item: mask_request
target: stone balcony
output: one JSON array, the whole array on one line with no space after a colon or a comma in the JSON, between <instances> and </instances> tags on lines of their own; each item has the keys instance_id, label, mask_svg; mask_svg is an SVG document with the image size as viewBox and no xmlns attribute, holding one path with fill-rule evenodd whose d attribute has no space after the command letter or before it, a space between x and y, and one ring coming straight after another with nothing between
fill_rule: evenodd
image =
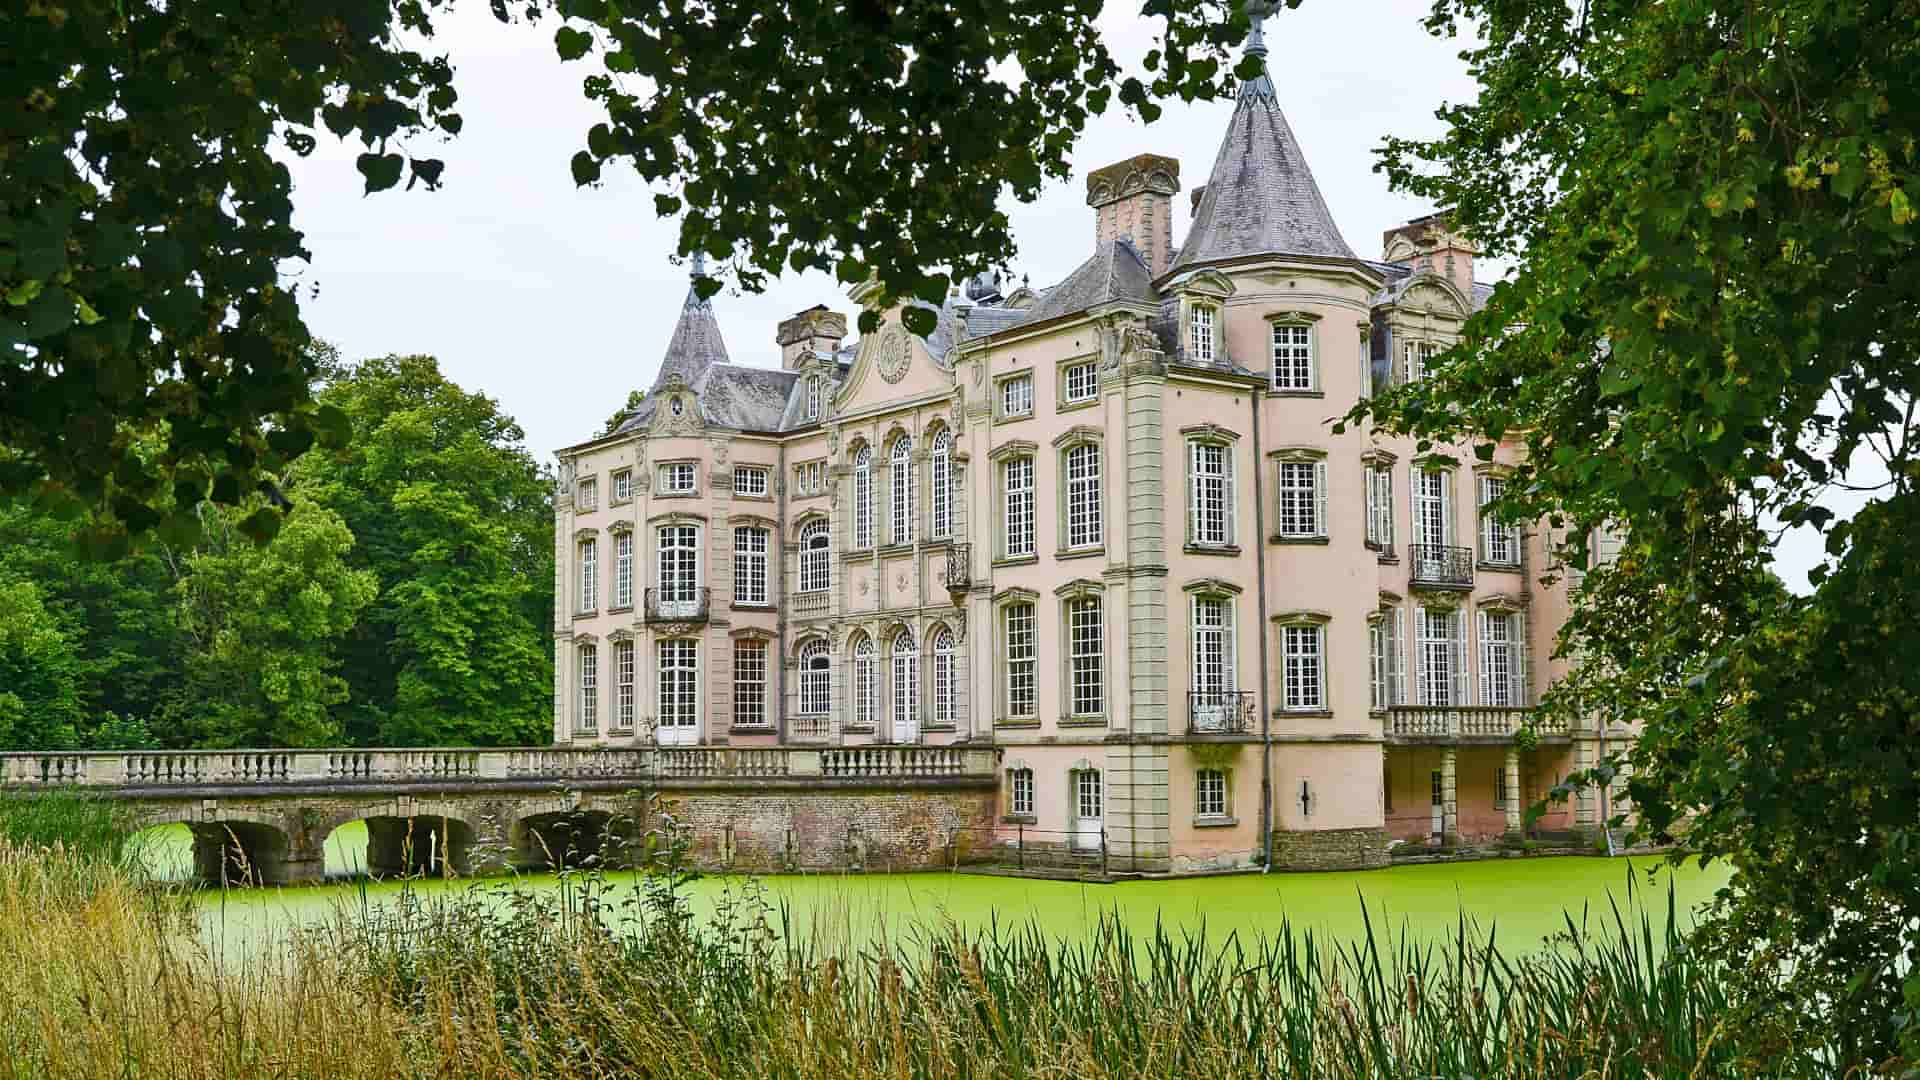
<instances>
[{"instance_id":1,"label":"stone balcony","mask_svg":"<svg viewBox=\"0 0 1920 1080\"><path fill-rule=\"evenodd\" d=\"M1542 741L1565 741L1570 734L1564 721L1537 716L1532 707L1395 705L1387 710L1385 734L1390 743L1510 743L1521 729L1531 727Z\"/></svg>"}]
</instances>

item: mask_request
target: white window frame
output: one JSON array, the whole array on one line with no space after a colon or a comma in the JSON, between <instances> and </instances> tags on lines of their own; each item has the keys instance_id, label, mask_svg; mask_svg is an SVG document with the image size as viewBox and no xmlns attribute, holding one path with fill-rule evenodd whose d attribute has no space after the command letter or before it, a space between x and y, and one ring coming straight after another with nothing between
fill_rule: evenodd
<instances>
[{"instance_id":1,"label":"white window frame","mask_svg":"<svg viewBox=\"0 0 1920 1080\"><path fill-rule=\"evenodd\" d=\"M1226 694L1238 691L1235 605L1232 597L1223 595L1197 595L1190 598L1190 685L1194 691L1205 695Z\"/></svg>"},{"instance_id":2,"label":"white window frame","mask_svg":"<svg viewBox=\"0 0 1920 1080\"><path fill-rule=\"evenodd\" d=\"M819 375L808 376L802 419L806 421L815 421L821 416L822 392L822 379Z\"/></svg>"},{"instance_id":3,"label":"white window frame","mask_svg":"<svg viewBox=\"0 0 1920 1080\"><path fill-rule=\"evenodd\" d=\"M957 725L959 709L958 694L958 663L955 636L949 628L942 626L934 633L932 644L933 668L933 723L938 726L952 727Z\"/></svg>"},{"instance_id":4,"label":"white window frame","mask_svg":"<svg viewBox=\"0 0 1920 1080\"><path fill-rule=\"evenodd\" d=\"M768 640L755 637L735 638L733 654L733 726L765 726L768 722L766 698L768 682L768 659L770 650Z\"/></svg>"},{"instance_id":5,"label":"white window frame","mask_svg":"<svg viewBox=\"0 0 1920 1080\"><path fill-rule=\"evenodd\" d=\"M769 604L769 554L771 536L770 530L760 526L737 526L734 531L734 581L735 603L740 605L765 606Z\"/></svg>"},{"instance_id":6,"label":"white window frame","mask_svg":"<svg viewBox=\"0 0 1920 1080\"><path fill-rule=\"evenodd\" d=\"M1367 492L1367 540L1382 550L1391 550L1394 546L1394 515L1393 472L1391 466L1376 463L1366 466Z\"/></svg>"},{"instance_id":7,"label":"white window frame","mask_svg":"<svg viewBox=\"0 0 1920 1080\"><path fill-rule=\"evenodd\" d=\"M1235 546L1235 468L1233 447L1225 443L1199 439L1188 439L1189 542L1198 547L1226 548Z\"/></svg>"},{"instance_id":8,"label":"white window frame","mask_svg":"<svg viewBox=\"0 0 1920 1080\"><path fill-rule=\"evenodd\" d=\"M1001 608L1000 618L1006 668L1005 699L1006 714L1009 718L1028 719L1037 716L1037 615L1035 603L1022 600L1008 603Z\"/></svg>"},{"instance_id":9,"label":"white window frame","mask_svg":"<svg viewBox=\"0 0 1920 1080\"><path fill-rule=\"evenodd\" d=\"M619 609L630 609L633 605L634 569L634 537L632 532L624 529L613 536L615 560L613 607Z\"/></svg>"},{"instance_id":10,"label":"white window frame","mask_svg":"<svg viewBox=\"0 0 1920 1080\"><path fill-rule=\"evenodd\" d=\"M1003 378L1000 384L1000 398L1001 414L1003 418L1016 418L1032 416L1034 412L1034 396L1031 370Z\"/></svg>"},{"instance_id":11,"label":"white window frame","mask_svg":"<svg viewBox=\"0 0 1920 1080\"><path fill-rule=\"evenodd\" d=\"M597 537L585 537L577 542L579 600L576 607L578 614L598 611L599 570Z\"/></svg>"},{"instance_id":12,"label":"white window frame","mask_svg":"<svg viewBox=\"0 0 1920 1080\"><path fill-rule=\"evenodd\" d=\"M890 543L900 545L914 543L915 530L914 468L912 458L912 442L909 436L902 435L894 440L888 455L889 474L888 479L890 501L889 530Z\"/></svg>"},{"instance_id":13,"label":"white window frame","mask_svg":"<svg viewBox=\"0 0 1920 1080\"><path fill-rule=\"evenodd\" d=\"M698 494L698 471L695 462L669 462L659 465L660 494L668 496Z\"/></svg>"},{"instance_id":14,"label":"white window frame","mask_svg":"<svg viewBox=\"0 0 1920 1080\"><path fill-rule=\"evenodd\" d=\"M1008 815L1014 817L1033 817L1035 813L1034 808L1034 772L1030 767L1017 767L1008 770Z\"/></svg>"},{"instance_id":15,"label":"white window frame","mask_svg":"<svg viewBox=\"0 0 1920 1080\"><path fill-rule=\"evenodd\" d=\"M1195 816L1202 818L1225 818L1229 816L1230 805L1226 770L1211 768L1200 768L1195 772Z\"/></svg>"},{"instance_id":16,"label":"white window frame","mask_svg":"<svg viewBox=\"0 0 1920 1080\"><path fill-rule=\"evenodd\" d=\"M1388 618L1383 615L1370 619L1368 627L1369 641L1369 693L1370 709L1375 712L1384 711L1391 701L1391 669L1390 665L1391 631Z\"/></svg>"},{"instance_id":17,"label":"white window frame","mask_svg":"<svg viewBox=\"0 0 1920 1080\"><path fill-rule=\"evenodd\" d=\"M598 675L598 647L591 643L583 643L576 646L576 657L578 708L574 729L576 733L592 734L598 732L598 712L599 698Z\"/></svg>"},{"instance_id":18,"label":"white window frame","mask_svg":"<svg viewBox=\"0 0 1920 1080\"><path fill-rule=\"evenodd\" d=\"M1067 695L1068 715L1081 718L1103 716L1105 711L1104 653L1104 613L1102 596L1093 594L1069 597L1065 603L1065 637L1068 644L1068 666Z\"/></svg>"},{"instance_id":19,"label":"white window frame","mask_svg":"<svg viewBox=\"0 0 1920 1080\"><path fill-rule=\"evenodd\" d=\"M1288 711L1320 712L1326 709L1326 678L1325 627L1316 623L1288 623L1281 627L1283 667L1282 708Z\"/></svg>"},{"instance_id":20,"label":"white window frame","mask_svg":"<svg viewBox=\"0 0 1920 1080\"><path fill-rule=\"evenodd\" d=\"M853 466L853 543L854 549L868 549L874 547L875 515L872 464L872 447L864 444L855 451Z\"/></svg>"},{"instance_id":21,"label":"white window frame","mask_svg":"<svg viewBox=\"0 0 1920 1080\"><path fill-rule=\"evenodd\" d=\"M919 725L919 658L918 645L911 631L902 628L892 638L889 646L892 688L892 714L897 730L910 726L915 731Z\"/></svg>"},{"instance_id":22,"label":"white window frame","mask_svg":"<svg viewBox=\"0 0 1920 1080\"><path fill-rule=\"evenodd\" d=\"M576 509L582 512L591 512L598 509L597 478L586 478L578 481L575 501Z\"/></svg>"},{"instance_id":23,"label":"white window frame","mask_svg":"<svg viewBox=\"0 0 1920 1080\"><path fill-rule=\"evenodd\" d=\"M1421 340L1409 340L1404 343L1403 352L1402 381L1408 383L1420 381L1426 377L1431 360L1440 350L1435 342Z\"/></svg>"},{"instance_id":24,"label":"white window frame","mask_svg":"<svg viewBox=\"0 0 1920 1080\"><path fill-rule=\"evenodd\" d=\"M953 531L952 439L950 432L942 429L932 441L929 459L930 487L930 537L936 540L951 538Z\"/></svg>"},{"instance_id":25,"label":"white window frame","mask_svg":"<svg viewBox=\"0 0 1920 1080\"><path fill-rule=\"evenodd\" d=\"M1096 443L1084 442L1066 448L1061 454L1061 466L1066 488L1066 546L1070 551L1101 547L1104 542L1102 448Z\"/></svg>"},{"instance_id":26,"label":"white window frame","mask_svg":"<svg viewBox=\"0 0 1920 1080\"><path fill-rule=\"evenodd\" d=\"M876 727L878 718L878 658L875 644L870 636L863 635L854 643L852 672L853 686L853 725L860 727Z\"/></svg>"},{"instance_id":27,"label":"white window frame","mask_svg":"<svg viewBox=\"0 0 1920 1080\"><path fill-rule=\"evenodd\" d=\"M1035 457L1025 454L1007 458L1001 463L1003 498L1003 530L1004 556L1010 558L1033 556L1036 552L1035 525Z\"/></svg>"},{"instance_id":28,"label":"white window frame","mask_svg":"<svg viewBox=\"0 0 1920 1080\"><path fill-rule=\"evenodd\" d=\"M637 705L637 649L634 640L618 640L613 643L613 662L615 678L615 710L612 730L620 732L631 732L634 727Z\"/></svg>"},{"instance_id":29,"label":"white window frame","mask_svg":"<svg viewBox=\"0 0 1920 1080\"><path fill-rule=\"evenodd\" d=\"M1320 390L1315 342L1315 328L1311 323L1296 321L1274 321L1271 325L1271 389L1282 392L1316 392Z\"/></svg>"},{"instance_id":30,"label":"white window frame","mask_svg":"<svg viewBox=\"0 0 1920 1080\"><path fill-rule=\"evenodd\" d=\"M1205 303L1193 303L1189 311L1191 360L1196 364L1212 365L1219 350L1218 331L1218 310L1214 305Z\"/></svg>"},{"instance_id":31,"label":"white window frame","mask_svg":"<svg viewBox=\"0 0 1920 1080\"><path fill-rule=\"evenodd\" d=\"M1487 706L1521 708L1530 704L1526 656L1527 623L1523 612L1483 610L1478 612L1477 629L1480 646L1480 704Z\"/></svg>"},{"instance_id":32,"label":"white window frame","mask_svg":"<svg viewBox=\"0 0 1920 1080\"><path fill-rule=\"evenodd\" d=\"M799 685L798 714L805 716L826 716L831 710L832 663L830 649L825 639L813 638L801 644L798 655Z\"/></svg>"},{"instance_id":33,"label":"white window frame","mask_svg":"<svg viewBox=\"0 0 1920 1080\"><path fill-rule=\"evenodd\" d=\"M799 568L797 593L812 593L828 591L831 584L831 531L826 520L816 519L803 526L799 536Z\"/></svg>"},{"instance_id":34,"label":"white window frame","mask_svg":"<svg viewBox=\"0 0 1920 1080\"><path fill-rule=\"evenodd\" d=\"M1276 489L1279 502L1277 510L1277 535L1291 539L1317 539L1328 537L1328 473L1326 460L1282 460L1278 462Z\"/></svg>"},{"instance_id":35,"label":"white window frame","mask_svg":"<svg viewBox=\"0 0 1920 1080\"><path fill-rule=\"evenodd\" d=\"M1451 470L1416 466L1413 472L1412 510L1413 514L1413 542L1424 547L1451 547L1454 539Z\"/></svg>"},{"instance_id":36,"label":"white window frame","mask_svg":"<svg viewBox=\"0 0 1920 1080\"><path fill-rule=\"evenodd\" d=\"M698 603L702 577L700 563L701 529L695 524L681 522L660 525L656 528L657 602L659 614L671 614L673 610L667 605L678 605L689 611Z\"/></svg>"},{"instance_id":37,"label":"white window frame","mask_svg":"<svg viewBox=\"0 0 1920 1080\"><path fill-rule=\"evenodd\" d=\"M1064 404L1083 404L1097 400L1099 383L1097 361L1087 360L1068 364L1062 371L1062 399Z\"/></svg>"},{"instance_id":38,"label":"white window frame","mask_svg":"<svg viewBox=\"0 0 1920 1080\"><path fill-rule=\"evenodd\" d=\"M698 641L691 638L667 638L656 643L658 681L657 698L659 724L662 729L688 727L698 732L700 710L699 687L700 678ZM676 724L669 721L683 717L689 720L688 724Z\"/></svg>"},{"instance_id":39,"label":"white window frame","mask_svg":"<svg viewBox=\"0 0 1920 1080\"><path fill-rule=\"evenodd\" d=\"M734 475L735 495L747 497L766 497L769 492L769 470L763 466L743 466L735 466Z\"/></svg>"},{"instance_id":40,"label":"white window frame","mask_svg":"<svg viewBox=\"0 0 1920 1080\"><path fill-rule=\"evenodd\" d=\"M622 469L611 473L611 502L616 503L623 503L631 500L631 469Z\"/></svg>"},{"instance_id":41,"label":"white window frame","mask_svg":"<svg viewBox=\"0 0 1920 1080\"><path fill-rule=\"evenodd\" d=\"M1505 494L1507 479L1499 476L1483 475L1477 478L1479 516L1480 520L1480 561L1497 566L1518 566L1521 558L1521 540L1519 527L1500 522L1489 509L1490 504Z\"/></svg>"},{"instance_id":42,"label":"white window frame","mask_svg":"<svg viewBox=\"0 0 1920 1080\"><path fill-rule=\"evenodd\" d=\"M1434 707L1454 707L1468 704L1467 692L1468 678L1466 650L1459 611L1452 609L1435 609L1421 606L1416 613L1417 677L1418 705Z\"/></svg>"}]
</instances>

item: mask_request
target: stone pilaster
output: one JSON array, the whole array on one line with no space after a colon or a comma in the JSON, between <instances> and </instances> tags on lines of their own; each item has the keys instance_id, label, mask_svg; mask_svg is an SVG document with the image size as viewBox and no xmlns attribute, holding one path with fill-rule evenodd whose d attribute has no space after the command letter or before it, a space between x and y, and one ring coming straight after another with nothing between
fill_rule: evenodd
<instances>
[{"instance_id":1,"label":"stone pilaster","mask_svg":"<svg viewBox=\"0 0 1920 1080\"><path fill-rule=\"evenodd\" d=\"M1506 748L1504 767L1507 798L1505 802L1506 831L1509 836L1519 837L1523 831L1522 808L1524 798L1520 786L1520 752L1518 747L1510 746Z\"/></svg>"},{"instance_id":2,"label":"stone pilaster","mask_svg":"<svg viewBox=\"0 0 1920 1080\"><path fill-rule=\"evenodd\" d=\"M1458 783L1457 750L1450 746L1442 749L1442 842L1450 846L1458 844L1460 839L1458 817Z\"/></svg>"}]
</instances>

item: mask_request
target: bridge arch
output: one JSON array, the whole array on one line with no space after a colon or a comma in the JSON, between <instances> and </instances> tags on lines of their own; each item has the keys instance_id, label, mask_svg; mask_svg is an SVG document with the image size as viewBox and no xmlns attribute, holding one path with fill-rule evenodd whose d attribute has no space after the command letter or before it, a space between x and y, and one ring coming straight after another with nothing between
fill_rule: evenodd
<instances>
[{"instance_id":1,"label":"bridge arch","mask_svg":"<svg viewBox=\"0 0 1920 1080\"><path fill-rule=\"evenodd\" d=\"M365 864L357 869L376 877L421 876L471 873L475 845L492 839L498 832L484 816L475 813L473 807L453 801L401 798L381 799L348 806L318 815L311 830L321 845L342 826L361 820L368 830Z\"/></svg>"},{"instance_id":2,"label":"bridge arch","mask_svg":"<svg viewBox=\"0 0 1920 1080\"><path fill-rule=\"evenodd\" d=\"M165 803L145 807L132 814L130 823L137 832L160 826L184 824L192 836L193 877L199 884L215 886L274 885L318 877L318 867L309 867L298 823L285 814L251 807L208 807L191 803Z\"/></svg>"}]
</instances>

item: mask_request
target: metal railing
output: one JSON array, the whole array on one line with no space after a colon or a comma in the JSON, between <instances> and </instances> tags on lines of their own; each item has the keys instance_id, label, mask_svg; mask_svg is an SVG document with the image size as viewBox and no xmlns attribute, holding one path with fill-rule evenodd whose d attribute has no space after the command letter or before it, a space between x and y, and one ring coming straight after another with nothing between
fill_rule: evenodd
<instances>
[{"instance_id":1,"label":"metal railing","mask_svg":"<svg viewBox=\"0 0 1920 1080\"><path fill-rule=\"evenodd\" d=\"M1255 729L1254 719L1256 714L1255 696L1253 691L1234 690L1230 691L1193 691L1188 694L1189 732L1193 734L1247 734Z\"/></svg>"},{"instance_id":2,"label":"metal railing","mask_svg":"<svg viewBox=\"0 0 1920 1080\"><path fill-rule=\"evenodd\" d=\"M645 589L644 598L644 617L646 622L706 621L709 616L711 590L705 587L662 590L654 588Z\"/></svg>"},{"instance_id":3,"label":"metal railing","mask_svg":"<svg viewBox=\"0 0 1920 1080\"><path fill-rule=\"evenodd\" d=\"M1044 829L1020 823L1009 823L996 826L955 828L947 834L948 867L956 870L979 869L1017 872L1036 876L1088 880L1108 880L1111 876L1110 839L1104 827L1080 829Z\"/></svg>"},{"instance_id":4,"label":"metal railing","mask_svg":"<svg viewBox=\"0 0 1920 1080\"><path fill-rule=\"evenodd\" d=\"M971 545L967 543L954 543L949 546L945 568L945 586L949 592L963 591L971 587Z\"/></svg>"},{"instance_id":5,"label":"metal railing","mask_svg":"<svg viewBox=\"0 0 1920 1080\"><path fill-rule=\"evenodd\" d=\"M1470 547L1423 545L1416 544L1409 547L1411 579L1414 584L1449 587L1472 588L1475 550Z\"/></svg>"},{"instance_id":6,"label":"metal railing","mask_svg":"<svg viewBox=\"0 0 1920 1080\"><path fill-rule=\"evenodd\" d=\"M1531 707L1482 706L1439 706L1397 705L1388 709L1387 734L1396 737L1511 737L1528 726L1541 736L1564 736L1568 734L1568 726L1563 718L1538 717Z\"/></svg>"}]
</instances>

